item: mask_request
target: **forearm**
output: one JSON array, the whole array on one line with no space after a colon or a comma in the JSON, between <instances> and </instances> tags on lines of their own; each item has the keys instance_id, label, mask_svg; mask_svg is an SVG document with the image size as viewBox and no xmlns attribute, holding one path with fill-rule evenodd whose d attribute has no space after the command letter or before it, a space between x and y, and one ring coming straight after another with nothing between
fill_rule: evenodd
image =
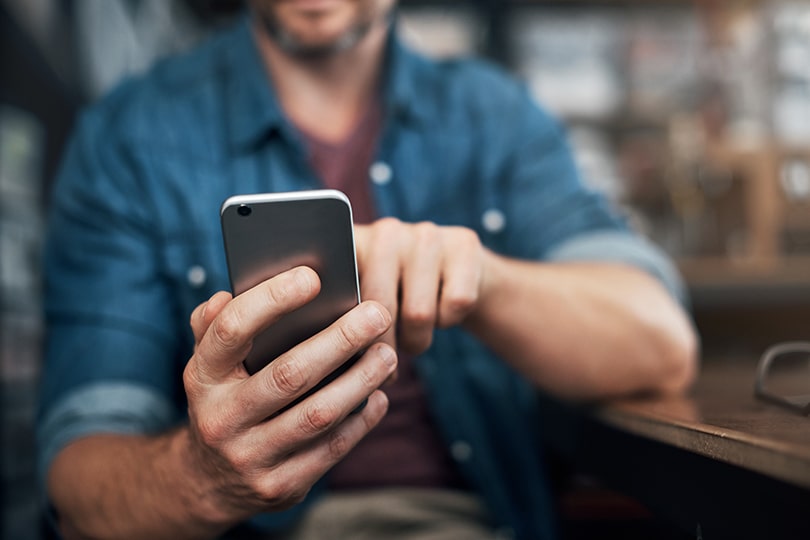
<instances>
[{"instance_id":1,"label":"forearm","mask_svg":"<svg viewBox=\"0 0 810 540\"><path fill-rule=\"evenodd\" d=\"M464 325L539 387L567 398L590 399L642 391L680 391L689 385L695 373L696 340L692 327L682 310L657 281L640 270L623 265L602 263L539 263L511 260L487 252L483 292L479 303Z\"/></svg>"},{"instance_id":2,"label":"forearm","mask_svg":"<svg viewBox=\"0 0 810 540\"><path fill-rule=\"evenodd\" d=\"M188 429L182 428L160 436L97 435L79 439L62 450L55 459L48 478L49 494L58 514L60 530L66 538L212 538L224 531L231 523L218 509L211 483L195 464L194 454L190 449Z\"/></svg>"}]
</instances>

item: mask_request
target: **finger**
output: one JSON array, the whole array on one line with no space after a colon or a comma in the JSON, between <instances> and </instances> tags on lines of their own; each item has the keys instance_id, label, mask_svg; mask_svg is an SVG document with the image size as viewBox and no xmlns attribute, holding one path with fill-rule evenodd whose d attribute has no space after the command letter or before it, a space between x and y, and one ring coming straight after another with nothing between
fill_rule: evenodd
<instances>
[{"instance_id":1,"label":"finger","mask_svg":"<svg viewBox=\"0 0 810 540\"><path fill-rule=\"evenodd\" d=\"M358 245L358 271L360 276L361 298L365 300L374 300L382 304L393 317L394 325L381 339L396 349L396 338L395 329L398 316L398 298L400 281L401 261L401 232L402 223L392 218L383 218L370 227L365 227L356 238Z\"/></svg>"},{"instance_id":2,"label":"finger","mask_svg":"<svg viewBox=\"0 0 810 540\"><path fill-rule=\"evenodd\" d=\"M195 352L196 363L202 375L213 380L219 380L242 363L250 349L253 339L259 332L278 320L282 316L300 307L313 299L319 292L320 282L316 273L307 267L297 267L273 277L232 299L213 319Z\"/></svg>"},{"instance_id":3,"label":"finger","mask_svg":"<svg viewBox=\"0 0 810 540\"><path fill-rule=\"evenodd\" d=\"M445 238L445 245L450 246L445 252L444 264L442 272L442 284L439 296L439 305L437 326L444 328L459 324L474 307L478 299L482 274L482 247L476 233L470 230L458 227L453 227Z\"/></svg>"},{"instance_id":4,"label":"finger","mask_svg":"<svg viewBox=\"0 0 810 540\"><path fill-rule=\"evenodd\" d=\"M212 296L208 301L202 303L195 308L190 317L190 323L195 339L195 343L199 343L213 320L232 298L230 293L223 291L219 291Z\"/></svg>"},{"instance_id":5,"label":"finger","mask_svg":"<svg viewBox=\"0 0 810 540\"><path fill-rule=\"evenodd\" d=\"M431 223L420 223L412 227L413 239L411 243L413 250L403 260L399 322L397 333L399 348L412 354L419 354L430 346L437 319L438 298L441 274L442 254L441 233L439 227Z\"/></svg>"},{"instance_id":6,"label":"finger","mask_svg":"<svg viewBox=\"0 0 810 540\"><path fill-rule=\"evenodd\" d=\"M347 455L352 448L375 427L386 414L388 407L388 400L384 393L378 390L371 394L365 407L359 413L348 416L329 434L318 439L313 443L286 457L282 464L268 469L260 479L259 490L269 502L269 510L281 510L301 501L309 490L326 472ZM262 444L266 445L269 438L265 438Z\"/></svg>"},{"instance_id":7,"label":"finger","mask_svg":"<svg viewBox=\"0 0 810 540\"><path fill-rule=\"evenodd\" d=\"M255 374L242 382L238 407L242 410L241 421L246 425L257 424L285 407L309 390L355 355L368 348L392 326L392 318L381 304L370 301L361 304L346 314L328 328L282 355ZM368 367L369 360L362 360L371 353L372 357L381 355L377 352L381 346L396 356L389 346L380 344L373 347L356 363ZM382 378L372 380L375 385L363 397L379 386L390 373L386 372Z\"/></svg>"},{"instance_id":8,"label":"finger","mask_svg":"<svg viewBox=\"0 0 810 540\"><path fill-rule=\"evenodd\" d=\"M360 359L345 372L325 386L269 421L256 424L249 432L252 444L266 444L267 437L273 437L272 454L268 454L268 463L281 459L293 452L310 444L332 430L383 384L385 380L396 368L397 360L395 351L386 344L378 343L367 350Z\"/></svg>"}]
</instances>

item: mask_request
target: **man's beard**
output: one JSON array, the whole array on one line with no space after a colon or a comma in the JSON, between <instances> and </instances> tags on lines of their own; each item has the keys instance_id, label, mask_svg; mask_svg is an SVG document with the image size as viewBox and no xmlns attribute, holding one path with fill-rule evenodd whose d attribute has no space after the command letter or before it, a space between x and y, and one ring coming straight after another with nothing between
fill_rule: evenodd
<instances>
[{"instance_id":1,"label":"man's beard","mask_svg":"<svg viewBox=\"0 0 810 540\"><path fill-rule=\"evenodd\" d=\"M276 17L270 11L257 13L263 27L267 34L280 49L291 56L303 59L312 60L324 59L350 49L359 43L370 31L374 23L374 19L357 22L336 40L328 43L313 45L303 43L281 25Z\"/></svg>"}]
</instances>

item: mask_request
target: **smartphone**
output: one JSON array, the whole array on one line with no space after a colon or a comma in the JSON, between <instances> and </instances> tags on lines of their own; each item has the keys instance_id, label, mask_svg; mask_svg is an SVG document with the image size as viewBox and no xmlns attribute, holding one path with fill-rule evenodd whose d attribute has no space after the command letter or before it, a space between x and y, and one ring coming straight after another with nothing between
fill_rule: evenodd
<instances>
[{"instance_id":1,"label":"smartphone","mask_svg":"<svg viewBox=\"0 0 810 540\"><path fill-rule=\"evenodd\" d=\"M221 208L221 225L232 292L237 295L282 272L303 265L312 268L320 278L321 288L317 297L307 304L284 316L257 336L244 364L249 374L257 372L280 355L324 329L360 302L360 298L351 205L347 196L339 190L324 189L304 191L233 196L224 201ZM349 367L345 364L341 371Z\"/></svg>"}]
</instances>

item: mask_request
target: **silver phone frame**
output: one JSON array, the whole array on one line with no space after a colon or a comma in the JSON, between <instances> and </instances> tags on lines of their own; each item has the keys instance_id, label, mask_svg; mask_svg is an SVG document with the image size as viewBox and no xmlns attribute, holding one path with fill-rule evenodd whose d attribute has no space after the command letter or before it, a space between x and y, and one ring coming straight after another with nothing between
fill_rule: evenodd
<instances>
[{"instance_id":1,"label":"silver phone frame","mask_svg":"<svg viewBox=\"0 0 810 540\"><path fill-rule=\"evenodd\" d=\"M266 203L306 201L311 200L324 200L333 199L344 203L347 209L351 226L349 228L355 286L355 295L358 304L361 302L357 253L355 241L354 222L351 204L349 198L341 191L334 189L316 189L287 192L274 192L234 195L227 198L222 204L220 210L220 220L223 231L223 242L225 242L224 225L223 219L227 210L234 207L258 205ZM233 278L230 274L230 261L228 261L230 287L234 287ZM227 246L224 245L227 259ZM239 294L234 290L233 295Z\"/></svg>"}]
</instances>

